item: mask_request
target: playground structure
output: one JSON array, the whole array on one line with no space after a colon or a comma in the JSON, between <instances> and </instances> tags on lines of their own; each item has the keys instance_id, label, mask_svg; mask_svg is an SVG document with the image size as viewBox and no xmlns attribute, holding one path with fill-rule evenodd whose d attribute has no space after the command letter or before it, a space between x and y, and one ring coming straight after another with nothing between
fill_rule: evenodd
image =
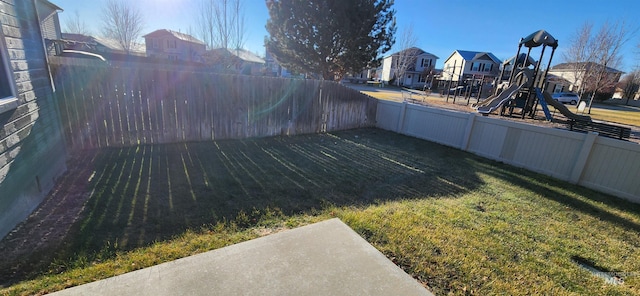
<instances>
[{"instance_id":1,"label":"playground structure","mask_svg":"<svg viewBox=\"0 0 640 296\"><path fill-rule=\"evenodd\" d=\"M539 104L542 108L547 120L553 120L548 108L548 104L554 105L554 102L550 102L544 99L544 95L538 95L539 92L543 93L546 86L546 78L548 74L549 67L542 73L542 63L547 47L551 47L552 51L547 64L545 65L550 65L558 45L558 41L550 34L543 30L539 30L520 40L517 52L513 60L512 70L506 88L495 95L488 98L480 104L477 105L478 112L484 115L488 115L496 110L500 110L500 114L512 116L516 114L524 119L527 115L533 118L536 113ZM531 63L530 58L532 49L542 46L542 48L538 62ZM525 57L521 59L521 53L523 45L528 49ZM574 117L574 114L567 109L560 111L568 111L567 115ZM502 80L505 66L498 80ZM528 68L534 65L533 69Z\"/></svg>"},{"instance_id":2,"label":"playground structure","mask_svg":"<svg viewBox=\"0 0 640 296\"><path fill-rule=\"evenodd\" d=\"M486 116L493 112L499 110L501 116L509 116L518 115L523 119L527 116L534 119L539 105L542 109L547 120L552 121L553 117L548 107L550 105L568 119L567 123L570 130L585 132L597 132L604 136L621 139L630 137L630 128L618 125L592 121L590 116L580 115L571 112L564 104L554 100L550 94L546 92L548 72L555 52L558 46L558 42L554 37L544 30L539 30L520 40L518 48L506 86L503 90L496 89L496 93L475 106L478 112ZM530 57L532 49L542 46L540 57L537 62L531 64ZM541 71L542 62L547 47L551 47L552 51L547 64L546 70ZM523 45L528 49L524 59L520 59ZM501 81L505 70L503 66L502 72L497 81ZM533 65L533 69L528 68Z\"/></svg>"}]
</instances>

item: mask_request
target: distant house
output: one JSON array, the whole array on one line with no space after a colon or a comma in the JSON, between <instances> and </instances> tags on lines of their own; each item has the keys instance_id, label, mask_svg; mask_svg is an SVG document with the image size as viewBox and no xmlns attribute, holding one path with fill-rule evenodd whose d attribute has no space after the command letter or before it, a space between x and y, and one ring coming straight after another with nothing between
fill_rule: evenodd
<instances>
[{"instance_id":1,"label":"distant house","mask_svg":"<svg viewBox=\"0 0 640 296\"><path fill-rule=\"evenodd\" d=\"M121 58L123 56L127 55L127 53L117 40L103 37L96 37L79 34L66 33L62 33L62 38L61 42L65 50L73 50L84 51L98 54L109 60ZM128 54L128 55L140 57L146 56L144 44L134 43Z\"/></svg>"},{"instance_id":2,"label":"distant house","mask_svg":"<svg viewBox=\"0 0 640 296\"><path fill-rule=\"evenodd\" d=\"M445 61L441 79L447 81L462 82L466 80L481 77L492 78L499 77L501 61L496 56L489 52L482 52L459 50L455 50Z\"/></svg>"},{"instance_id":3,"label":"distant house","mask_svg":"<svg viewBox=\"0 0 640 296\"><path fill-rule=\"evenodd\" d=\"M385 83L389 83L395 79L399 79L399 84L408 87L422 87L432 82L428 81L428 77L433 75L433 73L427 73L434 69L438 57L421 49L416 47L412 47L392 54L383 58L382 64L382 68L379 79ZM395 71L404 65L405 65L404 71ZM404 72L401 77L396 77L398 72Z\"/></svg>"},{"instance_id":4,"label":"distant house","mask_svg":"<svg viewBox=\"0 0 640 296\"><path fill-rule=\"evenodd\" d=\"M276 76L276 77L280 76L282 66L278 63L270 52L267 51L265 55L265 66L266 72L268 76Z\"/></svg>"},{"instance_id":5,"label":"distant house","mask_svg":"<svg viewBox=\"0 0 640 296\"><path fill-rule=\"evenodd\" d=\"M205 43L190 35L165 29L160 29L143 36L145 40L147 57L170 60L172 61L203 62L203 56L206 51L206 47Z\"/></svg>"},{"instance_id":6,"label":"distant house","mask_svg":"<svg viewBox=\"0 0 640 296\"><path fill-rule=\"evenodd\" d=\"M19 223L28 217L53 187L56 179L66 170L66 155L61 126L47 62L44 39L40 29L39 9L45 7L58 8L47 1L40 0L32 1L12 1L0 0L0 7L0 77L0 239Z\"/></svg>"},{"instance_id":7,"label":"distant house","mask_svg":"<svg viewBox=\"0 0 640 296\"><path fill-rule=\"evenodd\" d=\"M282 66L278 63L270 52L267 51L265 55L265 69L266 73L265 74L269 76L280 77L290 77L293 75L292 74L289 70Z\"/></svg>"},{"instance_id":8,"label":"distant house","mask_svg":"<svg viewBox=\"0 0 640 296\"><path fill-rule=\"evenodd\" d=\"M45 41L45 45L48 55L58 55L62 50L62 46L54 41L62 39L61 29L59 20L58 11L62 11L62 9L56 5L46 0L36 1L36 8L39 19L42 36Z\"/></svg>"},{"instance_id":9,"label":"distant house","mask_svg":"<svg viewBox=\"0 0 640 296\"><path fill-rule=\"evenodd\" d=\"M378 75L379 70L374 68L372 69L366 69L357 73L350 73L346 74L343 78L344 81L348 81L354 83L358 83L358 82L362 83L367 81L370 80L374 80L378 79L377 75Z\"/></svg>"},{"instance_id":10,"label":"distant house","mask_svg":"<svg viewBox=\"0 0 640 296\"><path fill-rule=\"evenodd\" d=\"M561 81L564 83L558 83L554 88L555 93L561 89L561 91L567 91L580 92L580 88L583 84L583 82L587 82L594 77L585 77L587 73L592 72L591 70L595 67L600 68L604 66L591 62L587 62L583 63L563 63L553 66L548 72L549 74L563 79L557 81ZM603 80L608 81L611 86L611 92L614 93L614 85L619 81L621 76L625 72L606 66L605 71L606 74Z\"/></svg>"},{"instance_id":11,"label":"distant house","mask_svg":"<svg viewBox=\"0 0 640 296\"><path fill-rule=\"evenodd\" d=\"M253 75L260 75L265 74L266 68L265 69L266 64L265 60L249 51L242 49L234 49L218 48L208 51L205 55L206 63L222 71L240 74Z\"/></svg>"},{"instance_id":12,"label":"distant house","mask_svg":"<svg viewBox=\"0 0 640 296\"><path fill-rule=\"evenodd\" d=\"M514 56L502 62L502 76L501 80L504 81L508 81L512 73L514 65L514 62L516 57ZM518 58L517 63L521 68L524 61L527 57L526 53L521 53ZM533 65L535 66L537 63L534 58L533 59L530 55L526 64L526 67Z\"/></svg>"}]
</instances>

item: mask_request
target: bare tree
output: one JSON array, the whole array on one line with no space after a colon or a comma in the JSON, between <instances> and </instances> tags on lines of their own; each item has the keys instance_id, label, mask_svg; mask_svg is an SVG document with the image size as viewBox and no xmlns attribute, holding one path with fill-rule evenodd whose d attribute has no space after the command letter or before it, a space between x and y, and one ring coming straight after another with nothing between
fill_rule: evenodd
<instances>
[{"instance_id":1,"label":"bare tree","mask_svg":"<svg viewBox=\"0 0 640 296\"><path fill-rule=\"evenodd\" d=\"M78 11L74 11L74 12L73 16L68 17L65 21L64 32L67 33L87 35L91 35L91 33L86 23L82 20Z\"/></svg>"},{"instance_id":2,"label":"bare tree","mask_svg":"<svg viewBox=\"0 0 640 296\"><path fill-rule=\"evenodd\" d=\"M620 67L622 59L621 54L622 48L629 39L629 32L624 22L612 24L607 22L601 28L592 40L593 46L593 66L588 72L592 79L590 90L592 93L589 102L589 113L590 115L592 103L597 93L615 87L620 77L620 73L615 73L614 68Z\"/></svg>"},{"instance_id":3,"label":"bare tree","mask_svg":"<svg viewBox=\"0 0 640 296\"><path fill-rule=\"evenodd\" d=\"M246 40L246 36L245 17L243 4L241 0L200 0L197 9L196 27L199 37L203 39L208 48L228 48L239 49L243 47Z\"/></svg>"},{"instance_id":4,"label":"bare tree","mask_svg":"<svg viewBox=\"0 0 640 296\"><path fill-rule=\"evenodd\" d=\"M622 78L617 86L622 90L622 95L626 100L626 104L628 105L630 100L635 98L636 95L640 89L640 69L637 68L631 72L623 77Z\"/></svg>"},{"instance_id":5,"label":"bare tree","mask_svg":"<svg viewBox=\"0 0 640 296\"><path fill-rule=\"evenodd\" d=\"M582 96L584 92L584 84L587 72L586 67L593 59L594 52L593 48L592 33L593 24L589 22L585 22L575 33L570 39L569 48L563 54L564 61L570 65L572 74L572 81L570 81L574 87L573 91L578 92Z\"/></svg>"},{"instance_id":6,"label":"bare tree","mask_svg":"<svg viewBox=\"0 0 640 296\"><path fill-rule=\"evenodd\" d=\"M620 72L614 69L621 66L621 54L622 48L632 35L625 23L621 22L611 23L607 22L593 35L593 25L590 23L586 23L577 31L575 36L571 39L569 48L564 55L565 62L569 64L574 75L572 83L577 87L581 97L587 92L590 93L588 113L590 113L592 104L596 95L605 91L609 91L614 88L620 77Z\"/></svg>"},{"instance_id":7,"label":"bare tree","mask_svg":"<svg viewBox=\"0 0 640 296\"><path fill-rule=\"evenodd\" d=\"M421 54L421 50L415 47L418 41L418 39L413 30L413 24L411 24L407 27L405 27L398 41L398 45L400 49L392 58L392 69L393 73L396 78L396 85L399 86L403 77L404 77L406 73L411 67L415 67L417 56Z\"/></svg>"},{"instance_id":8,"label":"bare tree","mask_svg":"<svg viewBox=\"0 0 640 296\"><path fill-rule=\"evenodd\" d=\"M103 32L105 36L116 40L122 47L124 51L128 54L130 53L134 43L140 37L143 26L143 20L141 12L130 4L133 2L122 0L106 0L102 13L103 28Z\"/></svg>"},{"instance_id":9,"label":"bare tree","mask_svg":"<svg viewBox=\"0 0 640 296\"><path fill-rule=\"evenodd\" d=\"M231 41L232 45L235 49L239 49L243 48L246 41L246 35L245 18L244 9L240 0L236 0L233 7L233 15L235 15L235 21L234 19L235 27L235 33L234 37Z\"/></svg>"}]
</instances>

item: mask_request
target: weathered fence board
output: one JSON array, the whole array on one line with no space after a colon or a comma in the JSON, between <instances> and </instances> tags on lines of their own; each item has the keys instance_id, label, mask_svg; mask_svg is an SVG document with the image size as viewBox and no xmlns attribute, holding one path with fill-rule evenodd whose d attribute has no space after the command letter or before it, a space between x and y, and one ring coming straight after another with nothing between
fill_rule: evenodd
<instances>
[{"instance_id":1,"label":"weathered fence board","mask_svg":"<svg viewBox=\"0 0 640 296\"><path fill-rule=\"evenodd\" d=\"M105 147L116 147L163 143L257 137L325 132L362 127L375 126L377 100L336 83L325 81L217 74L212 73L136 67L78 66L55 65L53 69L55 83L58 90L58 101L67 142L70 149L87 149Z\"/></svg>"}]
</instances>

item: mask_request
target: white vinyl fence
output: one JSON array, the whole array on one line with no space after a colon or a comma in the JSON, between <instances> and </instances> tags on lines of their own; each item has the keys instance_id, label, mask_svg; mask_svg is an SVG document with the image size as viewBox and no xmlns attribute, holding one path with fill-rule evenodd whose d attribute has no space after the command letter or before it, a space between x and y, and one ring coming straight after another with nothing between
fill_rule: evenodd
<instances>
[{"instance_id":1,"label":"white vinyl fence","mask_svg":"<svg viewBox=\"0 0 640 296\"><path fill-rule=\"evenodd\" d=\"M640 145L633 143L599 136L595 133L586 134L481 116L479 114L451 111L411 104L386 101L379 101L377 108L377 127L384 129L450 146L488 158L531 170L636 202L640 204Z\"/></svg>"}]
</instances>

